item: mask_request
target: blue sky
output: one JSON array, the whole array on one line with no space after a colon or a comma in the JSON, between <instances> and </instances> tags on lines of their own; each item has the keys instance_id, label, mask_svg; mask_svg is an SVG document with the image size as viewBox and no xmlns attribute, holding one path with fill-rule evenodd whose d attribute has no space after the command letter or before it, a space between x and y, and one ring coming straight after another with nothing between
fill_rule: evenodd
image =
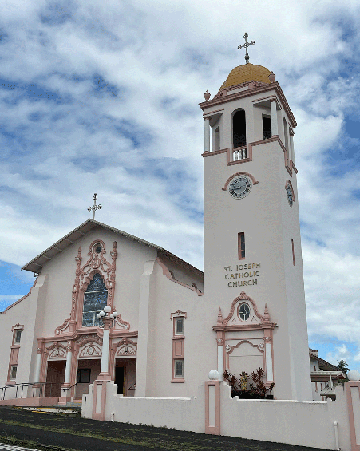
<instances>
[{"instance_id":1,"label":"blue sky","mask_svg":"<svg viewBox=\"0 0 360 451\"><path fill-rule=\"evenodd\" d=\"M298 177L309 343L324 358L334 363L345 358L352 369L360 369L360 242L359 238L360 194L359 53L360 5L350 0L341 2L304 0L285 4L280 0L254 1L244 10L242 3L228 0L176 0L88 1L3 0L0 21L0 140L1 151L0 210L0 309L27 293L34 281L33 275L19 270L24 264L89 217L88 209L95 191L103 207L96 217L101 221L162 246L198 267L203 269L203 208L202 115L198 105L207 89L214 95L233 67L244 63L243 53L237 50L245 30L256 45L249 48L250 62L264 66L275 72L298 123L294 140Z\"/></svg>"}]
</instances>

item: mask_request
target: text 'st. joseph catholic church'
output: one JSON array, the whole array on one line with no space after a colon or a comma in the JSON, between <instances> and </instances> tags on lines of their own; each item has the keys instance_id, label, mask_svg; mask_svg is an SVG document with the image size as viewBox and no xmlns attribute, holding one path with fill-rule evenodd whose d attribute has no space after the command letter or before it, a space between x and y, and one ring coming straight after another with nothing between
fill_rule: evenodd
<instances>
[{"instance_id":1,"label":"text 'st. joseph catholic church'","mask_svg":"<svg viewBox=\"0 0 360 451\"><path fill-rule=\"evenodd\" d=\"M6 309L0 316L1 343L0 358L1 363L0 384L8 387L5 399L15 398L15 384L36 383L22 388L22 397L29 400L45 397L63 403L88 393L90 383L99 388L93 396L103 397L102 386L108 381L115 381L118 393L128 397L174 397L193 396L211 370L217 369L221 377L225 369L234 374L253 371L260 367L264 370L264 382L268 386L275 381L274 399L312 401L306 321L294 145L293 138L296 122L281 88L272 73L264 67L247 63L232 70L213 99L208 92L200 106L204 113L205 137L204 162L205 178L205 267L203 272L164 249L95 220L88 220L25 265L23 269L34 272L38 277L30 293ZM102 405L94 401L94 419ZM102 317L97 317L101 310L110 310Z\"/></svg>"}]
</instances>

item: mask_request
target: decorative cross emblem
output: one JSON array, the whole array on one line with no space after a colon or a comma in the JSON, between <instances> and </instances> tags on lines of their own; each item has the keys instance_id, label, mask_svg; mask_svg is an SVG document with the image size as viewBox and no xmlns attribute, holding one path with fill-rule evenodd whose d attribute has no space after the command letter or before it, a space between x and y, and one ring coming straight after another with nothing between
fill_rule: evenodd
<instances>
[{"instance_id":1,"label":"decorative cross emblem","mask_svg":"<svg viewBox=\"0 0 360 451\"><path fill-rule=\"evenodd\" d=\"M97 193L94 193L93 200L94 200L94 204L93 206L88 208L89 213L90 212L93 211L93 219L95 219L95 214L96 210L100 209L102 208L101 204L97 205L96 203Z\"/></svg>"},{"instance_id":2,"label":"decorative cross emblem","mask_svg":"<svg viewBox=\"0 0 360 451\"><path fill-rule=\"evenodd\" d=\"M249 62L249 56L247 50L247 49L250 45L254 45L255 43L255 41L251 41L249 44L247 41L248 35L246 32L243 37L245 40L245 44L241 45L238 46L238 49L246 48L246 52L245 59L247 65Z\"/></svg>"}]
</instances>

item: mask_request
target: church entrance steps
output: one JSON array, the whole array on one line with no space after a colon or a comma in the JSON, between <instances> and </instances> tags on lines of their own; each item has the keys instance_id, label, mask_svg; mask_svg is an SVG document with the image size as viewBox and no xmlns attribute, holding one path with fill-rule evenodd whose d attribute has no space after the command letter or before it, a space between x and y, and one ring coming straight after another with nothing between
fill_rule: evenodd
<instances>
[{"instance_id":1,"label":"church entrance steps","mask_svg":"<svg viewBox=\"0 0 360 451\"><path fill-rule=\"evenodd\" d=\"M66 407L72 407L76 408L81 409L82 401L81 403L81 399L80 401L75 400L71 402L68 402L66 403Z\"/></svg>"}]
</instances>

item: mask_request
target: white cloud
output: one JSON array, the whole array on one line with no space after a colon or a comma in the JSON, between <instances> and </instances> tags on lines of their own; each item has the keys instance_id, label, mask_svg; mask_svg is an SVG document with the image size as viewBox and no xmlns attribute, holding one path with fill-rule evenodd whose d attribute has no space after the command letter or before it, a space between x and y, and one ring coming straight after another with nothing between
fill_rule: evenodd
<instances>
[{"instance_id":1,"label":"white cloud","mask_svg":"<svg viewBox=\"0 0 360 451\"><path fill-rule=\"evenodd\" d=\"M225 0L221 3L210 0L157 0L154 4L144 0L128 2L90 0L55 4L51 1L7 0L2 5L3 35L0 77L15 88L0 89L1 127L4 132L0 144L6 157L0 164L3 195L0 200L0 259L22 265L87 218L93 192L97 192L103 208L97 217L102 221L155 243L201 267L203 256L202 229L203 175L202 170L202 115L198 105L206 88L214 95L231 69L244 62L243 53L237 50L245 30L256 44L249 49L251 63L264 65L275 72L298 122L295 144L304 259L304 268L310 336L318 333L359 344L359 289L360 243L358 236L360 174L358 162L349 155L341 162L346 146L357 141L346 134L346 121L349 114L357 115L360 81L356 49L359 45L360 5L357 1L346 0L340 4L332 1L314 1L288 2L255 0L245 11L242 3ZM104 88L94 92L93 77L96 73L104 78ZM41 88L45 99L36 97L35 88ZM117 89L117 97L107 90L106 84Z\"/></svg>"}]
</instances>

